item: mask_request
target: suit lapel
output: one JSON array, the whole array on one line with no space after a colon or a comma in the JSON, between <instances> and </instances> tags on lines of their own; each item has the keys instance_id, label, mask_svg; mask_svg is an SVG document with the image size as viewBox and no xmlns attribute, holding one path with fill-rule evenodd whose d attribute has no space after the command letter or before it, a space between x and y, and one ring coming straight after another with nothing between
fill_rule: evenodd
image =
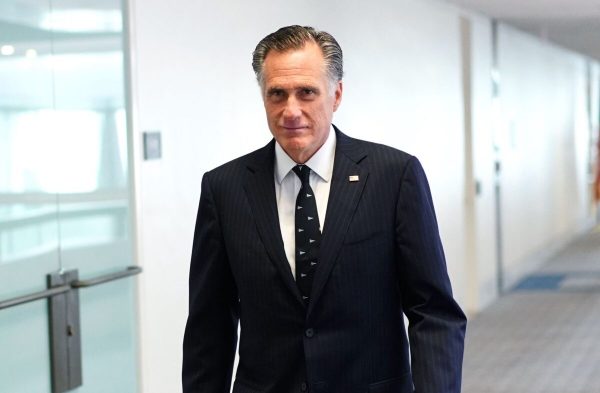
<instances>
[{"instance_id":1,"label":"suit lapel","mask_svg":"<svg viewBox=\"0 0 600 393\"><path fill-rule=\"evenodd\" d=\"M258 233L271 260L281 275L283 280L300 303L304 305L301 295L295 282L285 252L279 222L275 192L274 177L274 140L261 150L255 160L249 162L244 185L256 224Z\"/></svg>"},{"instance_id":2,"label":"suit lapel","mask_svg":"<svg viewBox=\"0 0 600 393\"><path fill-rule=\"evenodd\" d=\"M330 191L322 240L320 245L319 264L313 283L310 299L309 314L320 296L335 263L350 223L358 204L368 177L369 172L358 164L367 156L358 144L335 128L337 136L336 151ZM357 182L355 176L359 176Z\"/></svg>"}]
</instances>

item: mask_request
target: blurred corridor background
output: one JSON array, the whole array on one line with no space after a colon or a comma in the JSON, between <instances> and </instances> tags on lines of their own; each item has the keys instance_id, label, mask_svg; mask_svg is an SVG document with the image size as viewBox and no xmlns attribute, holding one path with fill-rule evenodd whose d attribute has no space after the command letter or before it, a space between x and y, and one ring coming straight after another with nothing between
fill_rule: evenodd
<instances>
[{"instance_id":1,"label":"blurred corridor background","mask_svg":"<svg viewBox=\"0 0 600 393\"><path fill-rule=\"evenodd\" d=\"M286 24L310 25L333 33L345 55L344 101L333 119L337 126L351 136L387 144L418 156L428 174L455 296L469 317L463 391L467 393L600 392L600 237L598 229L600 102L600 2L596 0L454 0L307 1L283 4L272 0L185 1L133 0L1 0L0 5L0 302L48 290L63 291L65 304L52 304L43 298L0 309L0 393L48 393L52 391L165 393L180 391L181 343L187 312L188 268L202 173L265 144L271 139L251 65L251 51L263 36ZM69 337L81 339L81 351L53 338L52 330L69 329ZM76 271L77 291L66 288L52 273ZM69 303L65 316L57 311Z\"/></svg>"}]
</instances>

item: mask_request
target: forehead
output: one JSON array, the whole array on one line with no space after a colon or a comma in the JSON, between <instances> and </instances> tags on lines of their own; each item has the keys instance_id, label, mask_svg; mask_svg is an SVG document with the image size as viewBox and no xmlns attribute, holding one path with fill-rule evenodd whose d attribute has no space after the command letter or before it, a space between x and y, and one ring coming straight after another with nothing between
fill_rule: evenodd
<instances>
[{"instance_id":1,"label":"forehead","mask_svg":"<svg viewBox=\"0 0 600 393\"><path fill-rule=\"evenodd\" d=\"M282 52L273 50L268 53L263 64L263 72L266 84L279 83L294 80L312 79L316 78L319 79L324 78L326 69L325 62L321 49L317 44L310 42L300 49L294 49Z\"/></svg>"}]
</instances>

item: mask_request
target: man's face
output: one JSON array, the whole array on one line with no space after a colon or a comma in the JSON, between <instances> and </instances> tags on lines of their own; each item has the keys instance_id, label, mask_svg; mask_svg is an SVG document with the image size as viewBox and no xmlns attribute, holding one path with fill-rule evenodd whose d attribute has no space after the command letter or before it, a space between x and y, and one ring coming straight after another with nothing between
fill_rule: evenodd
<instances>
[{"instance_id":1,"label":"man's face","mask_svg":"<svg viewBox=\"0 0 600 393\"><path fill-rule=\"evenodd\" d=\"M325 63L321 50L316 43L309 42L302 49L283 52L270 51L267 55L263 65L263 99L270 131L286 153L298 163L304 163L322 146L328 136L333 115L341 102L342 90L342 82L337 82L333 87L327 75Z\"/></svg>"}]
</instances>

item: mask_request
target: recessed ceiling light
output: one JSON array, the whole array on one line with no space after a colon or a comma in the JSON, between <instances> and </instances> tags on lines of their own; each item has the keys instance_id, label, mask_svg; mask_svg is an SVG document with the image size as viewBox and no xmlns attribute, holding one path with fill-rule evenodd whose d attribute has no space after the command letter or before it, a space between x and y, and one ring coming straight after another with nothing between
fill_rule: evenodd
<instances>
[{"instance_id":1,"label":"recessed ceiling light","mask_svg":"<svg viewBox=\"0 0 600 393\"><path fill-rule=\"evenodd\" d=\"M15 47L11 45L4 45L0 47L0 52L2 55L9 56L14 54L15 52Z\"/></svg>"},{"instance_id":2,"label":"recessed ceiling light","mask_svg":"<svg viewBox=\"0 0 600 393\"><path fill-rule=\"evenodd\" d=\"M38 53L37 52L35 49L27 49L25 53L25 55L26 57L31 59L36 58Z\"/></svg>"}]
</instances>

